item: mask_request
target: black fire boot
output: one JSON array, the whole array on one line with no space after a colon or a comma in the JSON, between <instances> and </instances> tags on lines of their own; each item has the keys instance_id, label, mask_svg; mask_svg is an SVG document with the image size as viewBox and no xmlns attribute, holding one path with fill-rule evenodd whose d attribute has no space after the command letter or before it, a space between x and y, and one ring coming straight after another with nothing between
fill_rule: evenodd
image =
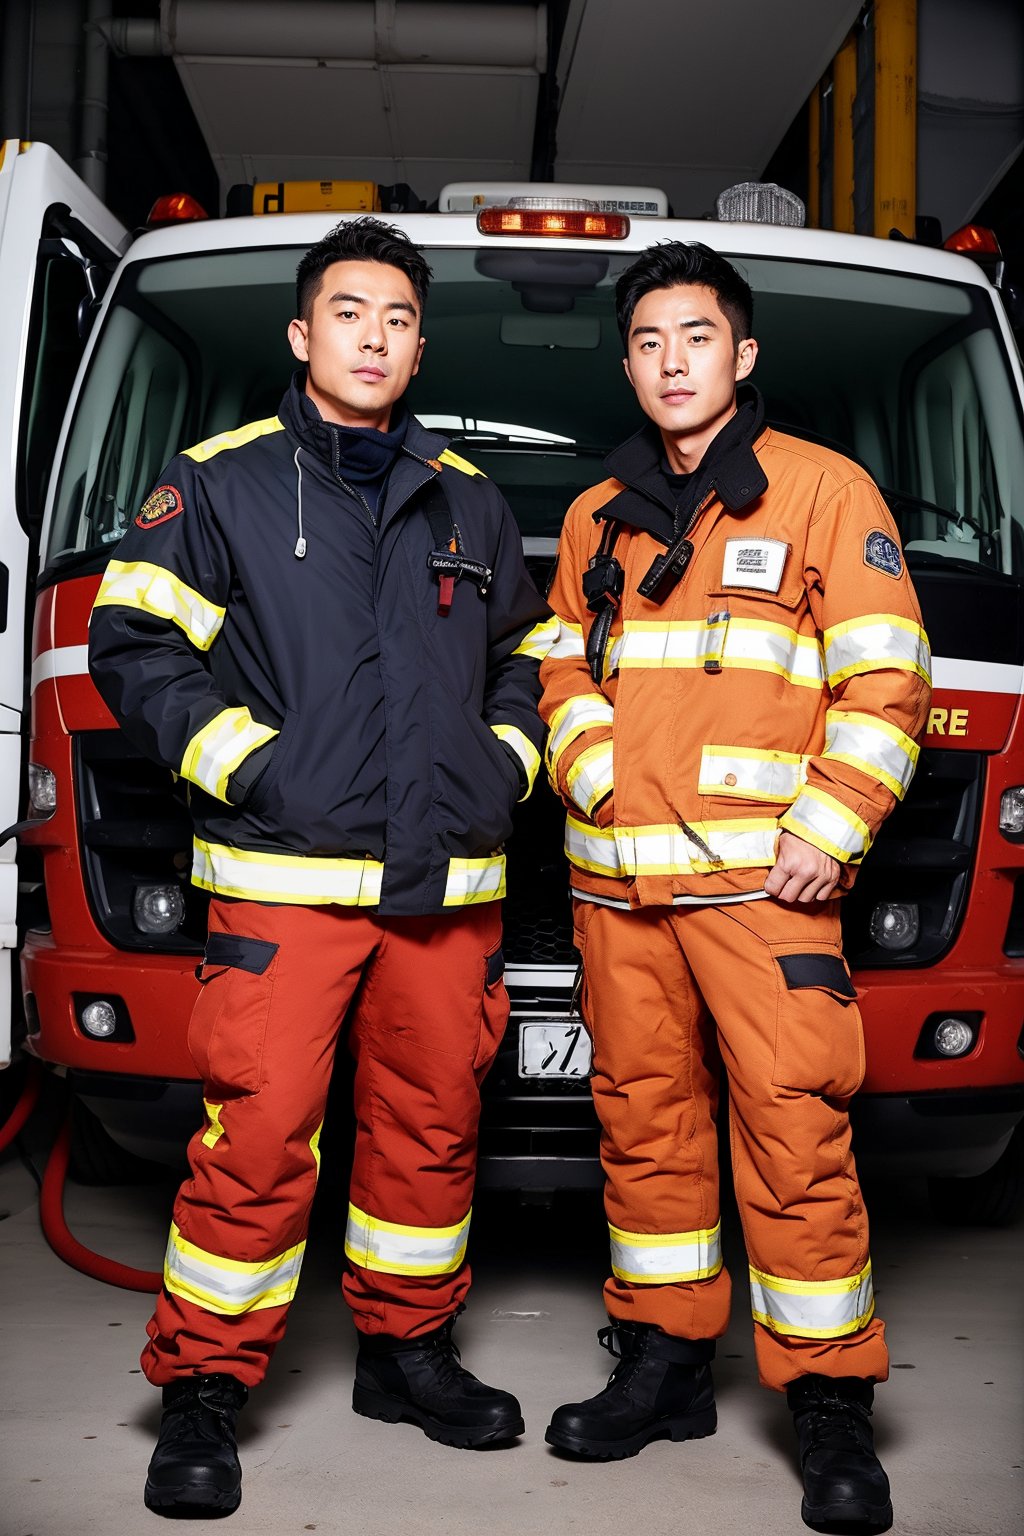
<instances>
[{"instance_id":1,"label":"black fire boot","mask_svg":"<svg viewBox=\"0 0 1024 1536\"><path fill-rule=\"evenodd\" d=\"M214 1374L180 1378L163 1388L163 1411L158 1440L149 1466L145 1492L145 1505L157 1513L169 1515L183 1511L229 1514L238 1508L241 1497L241 1471L236 1451L235 1428L237 1413L248 1399L247 1387L228 1374Z\"/></svg>"},{"instance_id":2,"label":"black fire boot","mask_svg":"<svg viewBox=\"0 0 1024 1536\"><path fill-rule=\"evenodd\" d=\"M716 1431L717 1419L710 1363L715 1351L714 1341L685 1339L667 1335L652 1325L619 1322L598 1332L599 1343L620 1360L603 1391L585 1402L562 1405L555 1411L545 1436L547 1444L589 1459L622 1459L636 1454L652 1440L667 1438L676 1441L709 1436Z\"/></svg>"},{"instance_id":3,"label":"black fire boot","mask_svg":"<svg viewBox=\"0 0 1024 1536\"><path fill-rule=\"evenodd\" d=\"M487 1386L461 1366L459 1351L452 1338L454 1314L439 1330L407 1340L387 1335L360 1334L352 1405L356 1413L390 1423L405 1421L417 1424L430 1439L458 1448L472 1448L507 1441L525 1432L520 1404L512 1394Z\"/></svg>"},{"instance_id":4,"label":"black fire boot","mask_svg":"<svg viewBox=\"0 0 1024 1536\"><path fill-rule=\"evenodd\" d=\"M800 1377L787 1387L787 1397L799 1439L800 1459L805 1491L801 1512L804 1523L816 1529L879 1532L889 1530L893 1516L888 1479L874 1452L871 1412L874 1391L871 1381L856 1377L834 1378L811 1374Z\"/></svg>"}]
</instances>

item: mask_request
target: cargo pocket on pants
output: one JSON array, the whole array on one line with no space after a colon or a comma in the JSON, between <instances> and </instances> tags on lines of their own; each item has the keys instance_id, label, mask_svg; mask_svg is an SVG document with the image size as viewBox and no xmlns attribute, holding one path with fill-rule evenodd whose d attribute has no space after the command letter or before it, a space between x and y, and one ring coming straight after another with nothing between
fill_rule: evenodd
<instances>
[{"instance_id":1,"label":"cargo pocket on pants","mask_svg":"<svg viewBox=\"0 0 1024 1536\"><path fill-rule=\"evenodd\" d=\"M473 1070L478 1084L483 1079L493 1062L503 1039L509 1018L510 1004L504 981L505 962L501 945L484 957L485 972L481 1008L481 1024L477 1051L473 1063Z\"/></svg>"},{"instance_id":2,"label":"cargo pocket on pants","mask_svg":"<svg viewBox=\"0 0 1024 1536\"><path fill-rule=\"evenodd\" d=\"M827 1097L847 1098L856 1092L864 1076L863 1031L854 988L842 956L834 952L815 951L776 953L773 947L778 987L775 1046L772 1084Z\"/></svg>"},{"instance_id":3,"label":"cargo pocket on pants","mask_svg":"<svg viewBox=\"0 0 1024 1536\"><path fill-rule=\"evenodd\" d=\"M261 1088L265 1038L273 994L278 946L268 941L216 931L208 936L203 965L196 971L202 989L190 1019L187 1042L194 1063L204 1083L207 1099L219 1102L256 1093Z\"/></svg>"}]
</instances>

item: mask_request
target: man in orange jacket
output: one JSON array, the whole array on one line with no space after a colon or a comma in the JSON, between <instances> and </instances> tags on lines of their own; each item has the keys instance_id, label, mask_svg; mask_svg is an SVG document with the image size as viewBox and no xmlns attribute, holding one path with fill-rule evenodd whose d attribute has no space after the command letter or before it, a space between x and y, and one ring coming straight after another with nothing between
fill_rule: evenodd
<instances>
[{"instance_id":1,"label":"man in orange jacket","mask_svg":"<svg viewBox=\"0 0 1024 1536\"><path fill-rule=\"evenodd\" d=\"M584 960L583 1014L594 1041L594 1097L601 1123L612 1270L604 1295L613 1326L601 1338L621 1360L600 1395L556 1410L546 1440L583 1458L629 1457L655 1438L710 1435L717 1425L709 1361L727 1325L731 1286L721 1258L715 1109L721 1064L728 1074L734 1182L747 1245L760 1380L788 1395L800 1441L806 1520L885 1530L892 1520L888 1481L874 1453L869 1419L874 1384L888 1375L883 1326L874 1313L867 1221L852 1155L847 1107L863 1076L863 1031L841 946L838 901L914 770L929 696L929 650L895 527L870 476L841 455L764 427L760 397L747 381L756 361L750 288L727 262L705 246L668 243L646 250L618 281L616 299L627 375L650 422L606 460L611 477L581 496L567 515L550 599L561 633L541 669L549 774L565 802L577 945Z\"/></svg>"}]
</instances>

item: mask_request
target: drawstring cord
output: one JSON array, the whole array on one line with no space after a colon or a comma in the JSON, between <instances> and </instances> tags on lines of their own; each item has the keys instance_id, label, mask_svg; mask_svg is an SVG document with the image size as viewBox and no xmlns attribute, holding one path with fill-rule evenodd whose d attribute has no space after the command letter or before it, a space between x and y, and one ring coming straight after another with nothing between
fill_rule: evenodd
<instances>
[{"instance_id":1,"label":"drawstring cord","mask_svg":"<svg viewBox=\"0 0 1024 1536\"><path fill-rule=\"evenodd\" d=\"M302 516L302 477L301 466L299 462L299 455L301 450L297 448L294 455L294 462L297 473L297 529L298 535L293 553L296 558L301 559L305 557L307 544L303 535Z\"/></svg>"}]
</instances>

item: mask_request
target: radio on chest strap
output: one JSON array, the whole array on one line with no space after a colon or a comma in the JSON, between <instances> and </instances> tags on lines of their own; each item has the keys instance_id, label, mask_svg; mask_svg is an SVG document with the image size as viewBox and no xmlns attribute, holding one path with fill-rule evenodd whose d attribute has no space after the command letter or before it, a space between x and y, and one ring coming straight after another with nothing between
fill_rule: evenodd
<instances>
[{"instance_id":1,"label":"radio on chest strap","mask_svg":"<svg viewBox=\"0 0 1024 1536\"><path fill-rule=\"evenodd\" d=\"M465 556L461 550L458 530L452 518L448 502L440 481L440 476L430 481L422 502L422 508L429 524L434 547L427 559L427 568L438 583L438 614L444 618L450 612L456 583L464 577L473 582L481 599L486 597L493 574L492 569L484 563Z\"/></svg>"}]
</instances>

